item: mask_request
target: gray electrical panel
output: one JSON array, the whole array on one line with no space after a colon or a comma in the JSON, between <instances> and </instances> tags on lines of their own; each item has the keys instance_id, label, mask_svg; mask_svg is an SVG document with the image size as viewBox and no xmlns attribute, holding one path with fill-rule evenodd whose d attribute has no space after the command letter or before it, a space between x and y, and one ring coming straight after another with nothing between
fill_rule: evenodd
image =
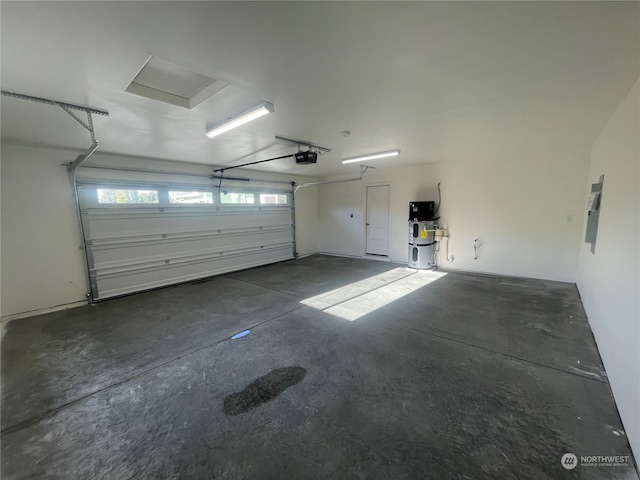
<instances>
[{"instance_id":1,"label":"gray electrical panel","mask_svg":"<svg viewBox=\"0 0 640 480\"><path fill-rule=\"evenodd\" d=\"M599 182L591 185L591 193L588 199L587 208L587 223L585 237L585 242L590 243L591 245L591 252L595 254L595 250L598 226L600 209L602 201L602 196L604 179L604 175L600 175Z\"/></svg>"}]
</instances>

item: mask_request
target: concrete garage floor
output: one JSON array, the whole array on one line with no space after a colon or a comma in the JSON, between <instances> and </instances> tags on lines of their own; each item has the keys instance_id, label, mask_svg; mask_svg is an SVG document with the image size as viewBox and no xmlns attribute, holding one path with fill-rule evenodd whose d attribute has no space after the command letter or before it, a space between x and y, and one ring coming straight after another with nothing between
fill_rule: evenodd
<instances>
[{"instance_id":1,"label":"concrete garage floor","mask_svg":"<svg viewBox=\"0 0 640 480\"><path fill-rule=\"evenodd\" d=\"M564 455L631 455L575 285L564 283L463 273L412 274L396 264L325 256L311 257L221 276L203 282L167 288L80 308L9 322L2 343L2 479L307 479L577 479L637 478L631 457L627 466L581 466L565 471L559 460ZM251 334L231 341L230 337L248 328Z\"/></svg>"}]
</instances>

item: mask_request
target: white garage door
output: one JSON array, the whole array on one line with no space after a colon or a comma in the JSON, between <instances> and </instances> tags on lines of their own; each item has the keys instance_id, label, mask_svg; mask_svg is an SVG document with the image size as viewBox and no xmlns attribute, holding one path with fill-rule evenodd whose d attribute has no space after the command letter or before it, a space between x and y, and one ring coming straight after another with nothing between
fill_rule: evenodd
<instances>
[{"instance_id":1,"label":"white garage door","mask_svg":"<svg viewBox=\"0 0 640 480\"><path fill-rule=\"evenodd\" d=\"M220 189L214 186L126 183L122 182L84 181L78 188L84 239L86 248L92 299L99 300L293 258L295 254L295 243L293 215L293 193L287 185L246 186L227 184Z\"/></svg>"}]
</instances>

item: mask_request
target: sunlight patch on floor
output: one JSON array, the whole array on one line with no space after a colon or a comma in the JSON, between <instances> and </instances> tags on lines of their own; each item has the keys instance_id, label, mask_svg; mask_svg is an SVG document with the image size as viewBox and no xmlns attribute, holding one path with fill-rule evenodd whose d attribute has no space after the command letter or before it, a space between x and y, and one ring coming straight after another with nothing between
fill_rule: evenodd
<instances>
[{"instance_id":1,"label":"sunlight patch on floor","mask_svg":"<svg viewBox=\"0 0 640 480\"><path fill-rule=\"evenodd\" d=\"M397 268L392 270L370 277L364 279L350 284L301 301L304 304L322 310L376 289L389 283L414 274L403 268Z\"/></svg>"},{"instance_id":2,"label":"sunlight patch on floor","mask_svg":"<svg viewBox=\"0 0 640 480\"><path fill-rule=\"evenodd\" d=\"M363 316L387 305L445 276L445 272L429 271L419 273L408 271L402 267L377 275L301 301L303 304L350 321L357 320Z\"/></svg>"}]
</instances>

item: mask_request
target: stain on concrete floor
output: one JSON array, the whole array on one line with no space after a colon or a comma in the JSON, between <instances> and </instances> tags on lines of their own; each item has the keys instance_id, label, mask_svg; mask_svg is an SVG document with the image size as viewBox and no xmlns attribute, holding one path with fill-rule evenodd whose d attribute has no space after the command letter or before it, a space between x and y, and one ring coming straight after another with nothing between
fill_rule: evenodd
<instances>
[{"instance_id":1,"label":"stain on concrete floor","mask_svg":"<svg viewBox=\"0 0 640 480\"><path fill-rule=\"evenodd\" d=\"M228 415L236 415L250 411L269 401L273 400L288 388L300 382L306 376L306 370L299 366L292 366L290 367L280 368L273 370L267 374L258 378L241 391L230 395L225 398L223 404L223 412Z\"/></svg>"}]
</instances>

